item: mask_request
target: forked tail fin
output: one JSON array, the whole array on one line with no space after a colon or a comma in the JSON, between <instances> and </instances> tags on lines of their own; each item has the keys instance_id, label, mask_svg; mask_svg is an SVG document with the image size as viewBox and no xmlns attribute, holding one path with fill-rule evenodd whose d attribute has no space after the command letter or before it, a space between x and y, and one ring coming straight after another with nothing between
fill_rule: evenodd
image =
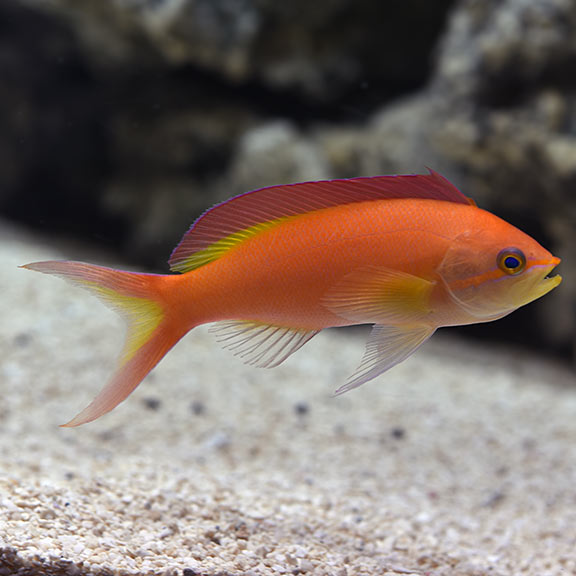
<instances>
[{"instance_id":1,"label":"forked tail fin","mask_svg":"<svg viewBox=\"0 0 576 576\"><path fill-rule=\"evenodd\" d=\"M165 289L167 276L135 273L70 261L47 261L25 265L23 268L57 276L88 290L117 312L125 319L127 326L126 339L116 372L92 402L68 423L62 426L69 427L78 426L94 420L110 411L125 399L187 331L189 327L182 326L168 314Z\"/></svg>"}]
</instances>

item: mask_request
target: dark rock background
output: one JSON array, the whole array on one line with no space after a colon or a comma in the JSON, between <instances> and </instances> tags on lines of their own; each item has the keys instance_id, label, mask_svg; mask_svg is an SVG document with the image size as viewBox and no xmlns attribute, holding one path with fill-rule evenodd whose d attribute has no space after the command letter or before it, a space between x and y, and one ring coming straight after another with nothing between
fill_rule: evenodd
<instances>
[{"instance_id":1,"label":"dark rock background","mask_svg":"<svg viewBox=\"0 0 576 576\"><path fill-rule=\"evenodd\" d=\"M163 272L170 250L197 215L209 205L233 194L275 183L322 178L423 171L428 165L445 174L480 204L528 231L563 259L564 284L551 296L492 326L468 328L466 334L517 340L568 355L574 340L576 261L576 6L575 0L325 0L321 2L253 0L1 0L0 9L0 210L4 215L34 227L107 245L122 257Z\"/></svg>"}]
</instances>

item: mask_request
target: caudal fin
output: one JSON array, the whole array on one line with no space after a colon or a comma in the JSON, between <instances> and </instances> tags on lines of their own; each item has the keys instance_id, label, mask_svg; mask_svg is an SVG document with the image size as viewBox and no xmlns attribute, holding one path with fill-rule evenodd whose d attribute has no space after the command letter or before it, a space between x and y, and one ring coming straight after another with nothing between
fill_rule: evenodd
<instances>
[{"instance_id":1,"label":"caudal fin","mask_svg":"<svg viewBox=\"0 0 576 576\"><path fill-rule=\"evenodd\" d=\"M186 327L182 326L167 314L167 305L163 288L166 284L166 276L151 274L132 273L78 262L64 261L47 261L29 264L21 267L28 269L60 277L78 286L88 290L117 312L125 319L127 326L126 339L116 372L92 402L68 423L62 426L72 427L87 423L96 419L110 411L125 399L187 331Z\"/></svg>"}]
</instances>

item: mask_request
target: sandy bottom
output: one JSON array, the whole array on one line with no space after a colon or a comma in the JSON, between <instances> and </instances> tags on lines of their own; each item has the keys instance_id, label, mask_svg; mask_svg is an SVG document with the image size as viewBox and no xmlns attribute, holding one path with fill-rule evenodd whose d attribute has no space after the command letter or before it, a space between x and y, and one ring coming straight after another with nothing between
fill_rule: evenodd
<instances>
[{"instance_id":1,"label":"sandy bottom","mask_svg":"<svg viewBox=\"0 0 576 576\"><path fill-rule=\"evenodd\" d=\"M0 536L0 574L136 575L254 575L299 574L340 576L387 575L576 575L576 381L571 371L513 350L491 350L438 335L418 354L380 379L340 398L330 394L354 370L362 353L365 332L329 332L318 336L281 367L269 371L248 367L219 347L205 329L198 329L184 339L137 391L108 417L78 429L59 428L93 397L111 371L122 340L121 323L96 300L56 279L15 268L20 263L69 255L0 224Z\"/></svg>"}]
</instances>

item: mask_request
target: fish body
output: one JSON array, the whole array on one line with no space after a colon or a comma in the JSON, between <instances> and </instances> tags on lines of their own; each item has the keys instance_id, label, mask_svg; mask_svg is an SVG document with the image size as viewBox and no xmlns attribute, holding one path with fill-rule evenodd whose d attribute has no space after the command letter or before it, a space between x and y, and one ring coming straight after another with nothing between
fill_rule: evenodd
<instances>
[{"instance_id":1,"label":"fish body","mask_svg":"<svg viewBox=\"0 0 576 576\"><path fill-rule=\"evenodd\" d=\"M371 269L393 270L421 278L435 285L430 307L421 315L421 319L440 326L475 323L479 320L446 298L446 286L441 282L440 269L444 256L456 238L470 229L490 229L509 236L514 231L526 242L530 239L490 213L468 205L454 205L440 201L407 199L347 205L306 214L253 237L211 264L180 276L168 276L168 280L178 286L183 309L187 310L190 322L201 324L227 319L243 318L259 322L312 329L351 325L350 320L327 305L330 293L353 271L358 271L369 280ZM378 318L365 318L365 322L374 323ZM384 309L381 314L387 315L390 310Z\"/></svg>"},{"instance_id":2,"label":"fish body","mask_svg":"<svg viewBox=\"0 0 576 576\"><path fill-rule=\"evenodd\" d=\"M365 383L408 357L440 327L492 321L547 293L561 282L560 276L546 277L560 261L529 236L492 214L481 209L434 171L427 175L391 176L305 183L267 188L234 198L209 210L195 222L171 256L172 275L136 274L75 262L44 262L29 264L26 268L57 275L90 290L125 316L128 326L127 342L117 371L96 399L67 425L73 426L94 420L122 402L173 345L194 326L214 322L217 338L245 361L258 366L275 367L324 328L368 323L375 324L359 369L338 392L346 391Z\"/></svg>"}]
</instances>

